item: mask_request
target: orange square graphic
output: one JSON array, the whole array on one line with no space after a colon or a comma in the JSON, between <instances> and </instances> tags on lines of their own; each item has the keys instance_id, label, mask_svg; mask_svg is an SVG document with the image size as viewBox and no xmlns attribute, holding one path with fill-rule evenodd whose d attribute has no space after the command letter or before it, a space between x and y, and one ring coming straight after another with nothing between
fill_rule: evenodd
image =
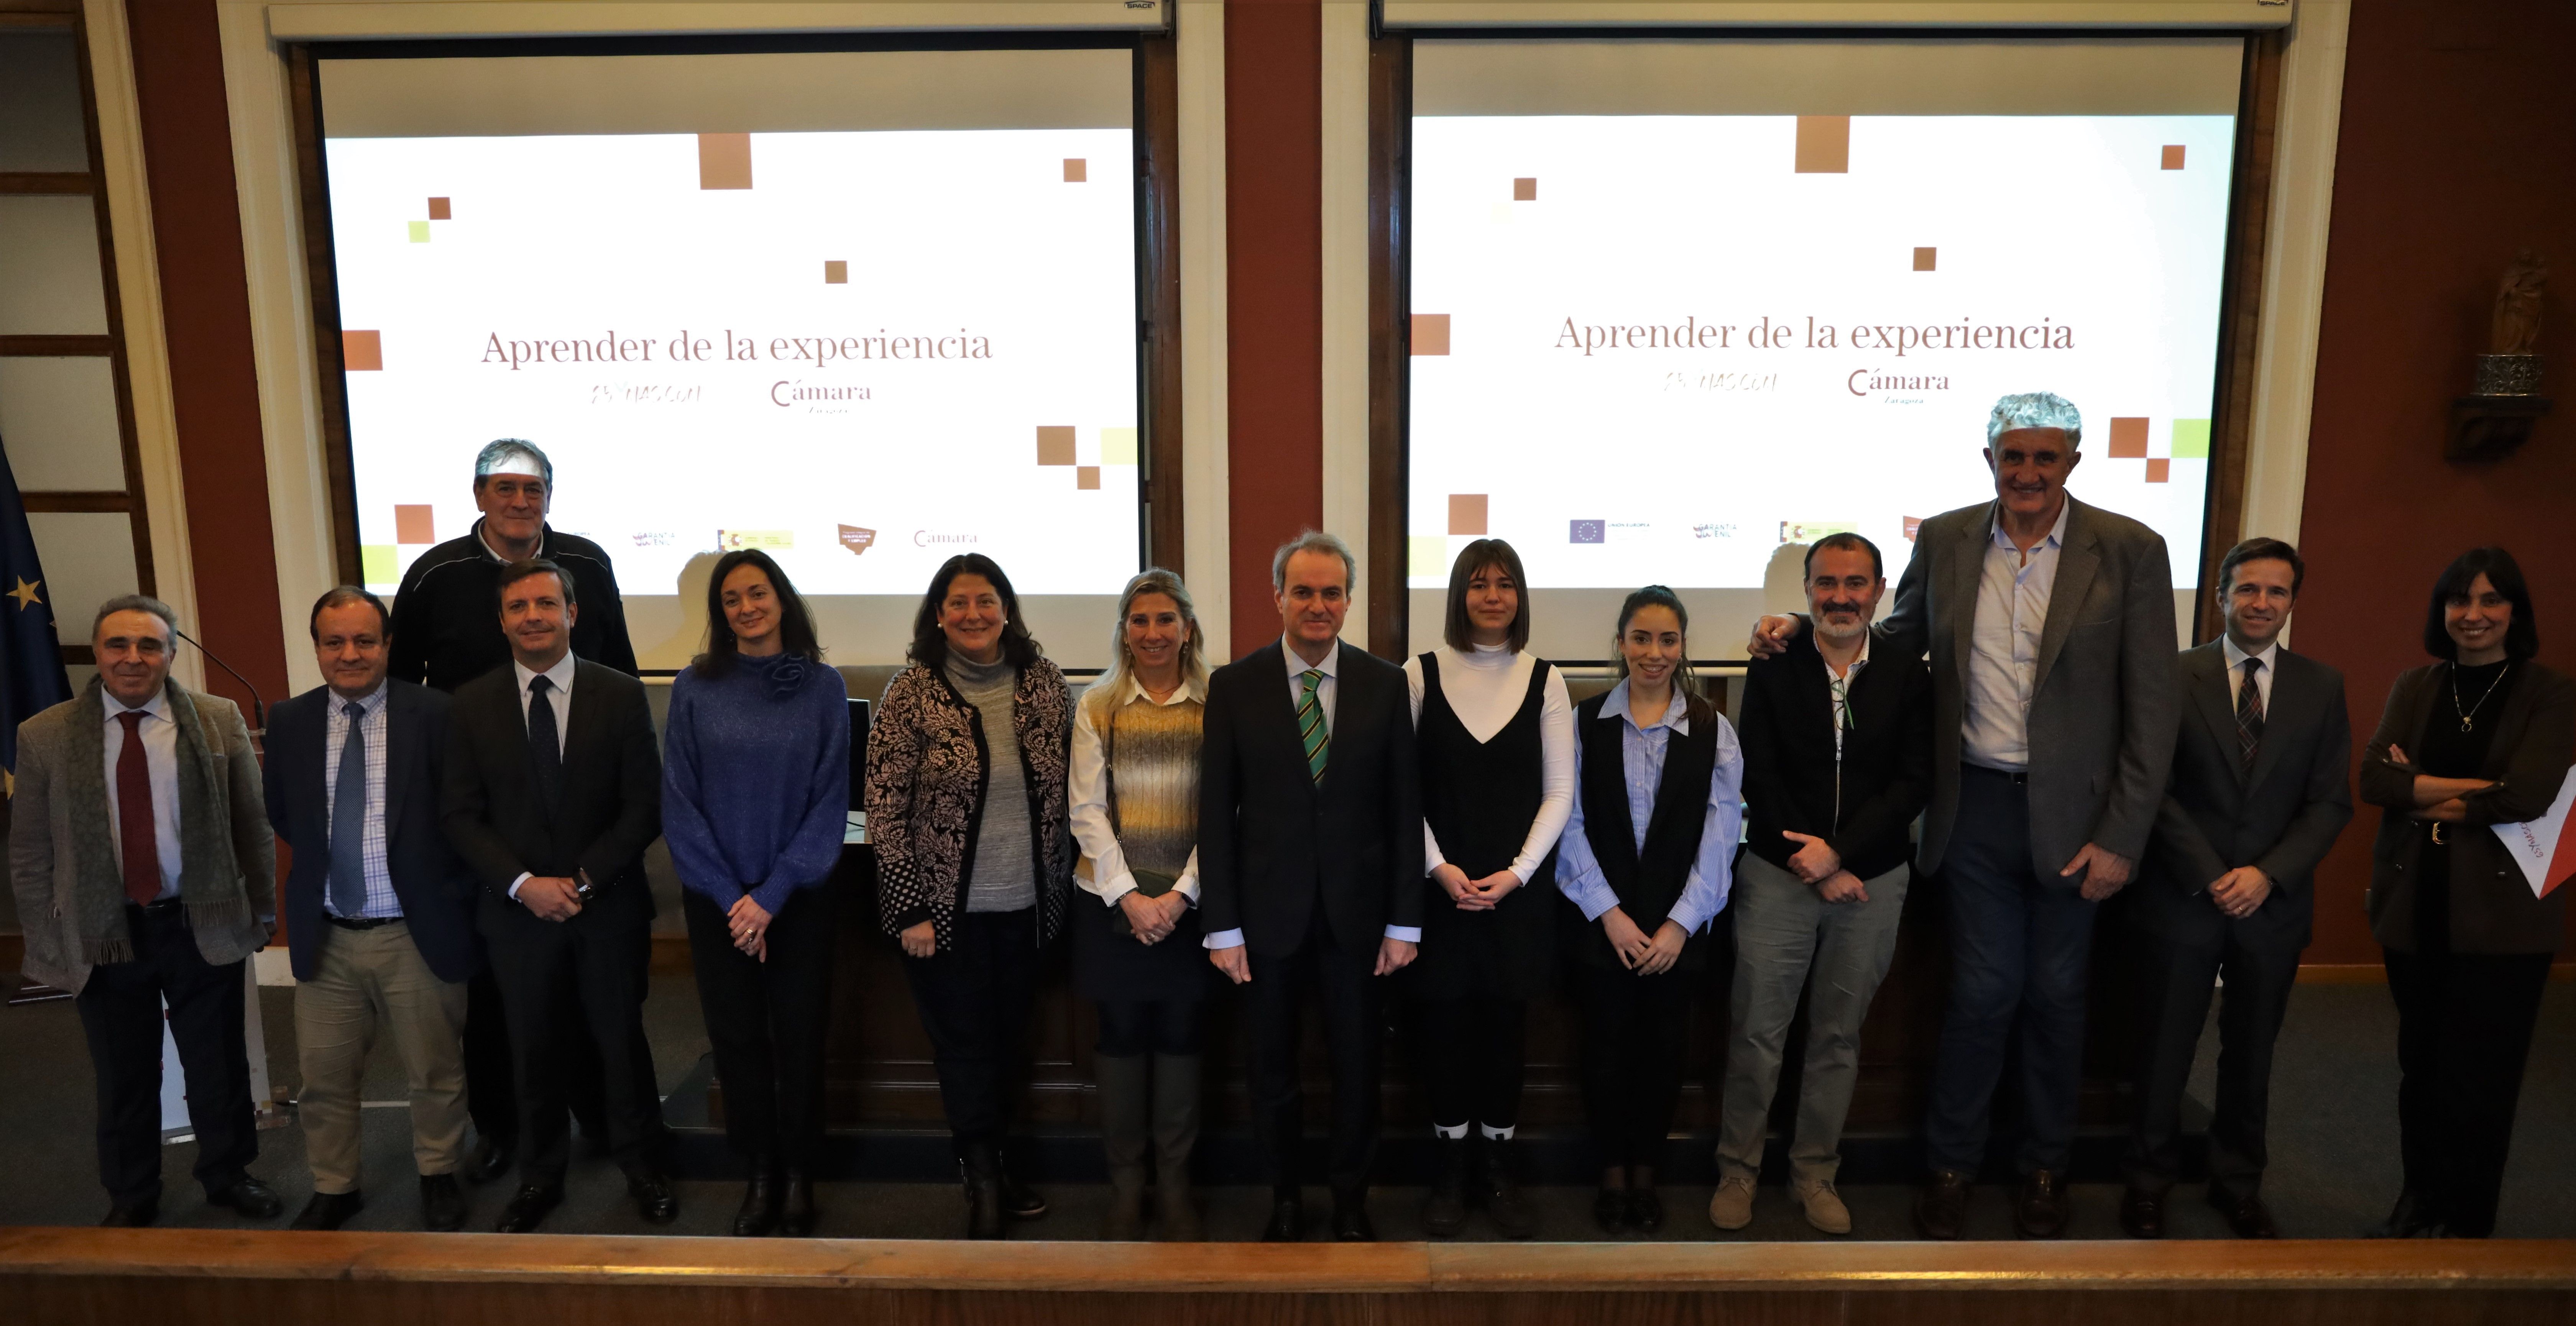
<instances>
[{"instance_id":1,"label":"orange square graphic","mask_svg":"<svg viewBox=\"0 0 2576 1326\"><path fill-rule=\"evenodd\" d=\"M1848 173L1851 116L1796 116L1795 173Z\"/></svg>"},{"instance_id":2,"label":"orange square graphic","mask_svg":"<svg viewBox=\"0 0 2576 1326\"><path fill-rule=\"evenodd\" d=\"M1920 272L1936 271L1937 248L1918 246L1913 249L1912 270Z\"/></svg>"},{"instance_id":3,"label":"orange square graphic","mask_svg":"<svg viewBox=\"0 0 2576 1326\"><path fill-rule=\"evenodd\" d=\"M1100 486L1100 466L1076 466L1077 490L1098 490Z\"/></svg>"},{"instance_id":4,"label":"orange square graphic","mask_svg":"<svg viewBox=\"0 0 2576 1326\"><path fill-rule=\"evenodd\" d=\"M1087 159L1063 159L1063 181L1070 183L1087 182Z\"/></svg>"},{"instance_id":5,"label":"orange square graphic","mask_svg":"<svg viewBox=\"0 0 2576 1326\"><path fill-rule=\"evenodd\" d=\"M1447 356L1450 352L1450 314L1413 314L1410 323L1410 354L1417 356Z\"/></svg>"},{"instance_id":6,"label":"orange square graphic","mask_svg":"<svg viewBox=\"0 0 2576 1326\"><path fill-rule=\"evenodd\" d=\"M1534 201L1537 197L1537 180L1533 177L1514 178L1513 185L1513 201Z\"/></svg>"},{"instance_id":7,"label":"orange square graphic","mask_svg":"<svg viewBox=\"0 0 2576 1326\"><path fill-rule=\"evenodd\" d=\"M1038 457L1037 463L1042 466L1073 466L1076 462L1076 429L1071 426L1040 426L1036 429Z\"/></svg>"},{"instance_id":8,"label":"orange square graphic","mask_svg":"<svg viewBox=\"0 0 2576 1326\"><path fill-rule=\"evenodd\" d=\"M1488 494L1451 494L1448 499L1447 533L1451 535L1483 537L1488 531Z\"/></svg>"},{"instance_id":9,"label":"orange square graphic","mask_svg":"<svg viewBox=\"0 0 2576 1326\"><path fill-rule=\"evenodd\" d=\"M344 331L342 335L343 343L344 371L382 371L383 363L380 330Z\"/></svg>"},{"instance_id":10,"label":"orange square graphic","mask_svg":"<svg viewBox=\"0 0 2576 1326\"><path fill-rule=\"evenodd\" d=\"M2161 169L2169 171L2185 169L2186 145L2164 145L2161 150Z\"/></svg>"},{"instance_id":11,"label":"orange square graphic","mask_svg":"<svg viewBox=\"0 0 2576 1326\"><path fill-rule=\"evenodd\" d=\"M429 220L451 220L451 199L444 197L432 197L427 200L427 215Z\"/></svg>"},{"instance_id":12,"label":"orange square graphic","mask_svg":"<svg viewBox=\"0 0 2576 1326\"><path fill-rule=\"evenodd\" d=\"M2146 458L2148 444L2148 419L2141 417L2115 417L2110 420L2110 456L2114 458Z\"/></svg>"},{"instance_id":13,"label":"orange square graphic","mask_svg":"<svg viewBox=\"0 0 2576 1326\"><path fill-rule=\"evenodd\" d=\"M1903 521L1903 537L1909 542L1916 541L1920 526L1925 518L1910 516L1904 516Z\"/></svg>"},{"instance_id":14,"label":"orange square graphic","mask_svg":"<svg viewBox=\"0 0 2576 1326\"><path fill-rule=\"evenodd\" d=\"M700 185L701 190L752 189L753 183L750 137L749 133L698 134Z\"/></svg>"},{"instance_id":15,"label":"orange square graphic","mask_svg":"<svg viewBox=\"0 0 2576 1326\"><path fill-rule=\"evenodd\" d=\"M828 284L846 284L848 280L848 263L844 260L827 260L824 264L824 282Z\"/></svg>"},{"instance_id":16,"label":"orange square graphic","mask_svg":"<svg viewBox=\"0 0 2576 1326\"><path fill-rule=\"evenodd\" d=\"M2145 461L2145 481L2152 484L2161 484L2169 482L2171 460L2166 458L2153 458Z\"/></svg>"},{"instance_id":17,"label":"orange square graphic","mask_svg":"<svg viewBox=\"0 0 2576 1326\"><path fill-rule=\"evenodd\" d=\"M394 507L397 544L435 544L433 509L429 504L399 504Z\"/></svg>"}]
</instances>

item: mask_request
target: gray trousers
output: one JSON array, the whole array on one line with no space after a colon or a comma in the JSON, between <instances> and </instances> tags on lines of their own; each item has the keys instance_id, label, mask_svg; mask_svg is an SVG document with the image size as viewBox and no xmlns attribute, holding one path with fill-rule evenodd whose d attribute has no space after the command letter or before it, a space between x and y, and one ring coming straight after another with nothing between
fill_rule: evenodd
<instances>
[{"instance_id":1,"label":"gray trousers","mask_svg":"<svg viewBox=\"0 0 2576 1326\"><path fill-rule=\"evenodd\" d=\"M1735 913L1736 956L1718 1159L1723 1176L1758 1178L1787 1032L1812 969L1808 1032L1796 1129L1789 1154L1794 1178L1802 1182L1831 1182L1839 1167L1838 1146L1857 1078L1859 1031L1878 987L1889 969L1908 880L1905 865L1863 882L1868 902L1829 903L1794 875L1748 852L1739 859L1730 905Z\"/></svg>"},{"instance_id":2,"label":"gray trousers","mask_svg":"<svg viewBox=\"0 0 2576 1326\"><path fill-rule=\"evenodd\" d=\"M295 986L294 1008L302 1082L297 1104L317 1194L345 1194L360 1189L361 1087L369 1053L380 1037L391 1040L408 1084L415 1168L423 1177L453 1173L459 1168L467 1115L462 1037L467 1001L466 984L441 981L422 958L402 921L360 931L321 922L313 978Z\"/></svg>"}]
</instances>

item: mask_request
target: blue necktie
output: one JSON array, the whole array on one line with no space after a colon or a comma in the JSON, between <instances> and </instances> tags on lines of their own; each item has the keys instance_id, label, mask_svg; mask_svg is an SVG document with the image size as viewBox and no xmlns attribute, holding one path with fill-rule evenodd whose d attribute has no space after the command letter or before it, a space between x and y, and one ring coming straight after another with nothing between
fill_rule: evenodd
<instances>
[{"instance_id":1,"label":"blue necktie","mask_svg":"<svg viewBox=\"0 0 2576 1326\"><path fill-rule=\"evenodd\" d=\"M346 919L360 917L367 904L363 846L366 813L367 753L363 726L365 710L359 703L345 705L348 728L336 773L329 842L329 894L335 912Z\"/></svg>"}]
</instances>

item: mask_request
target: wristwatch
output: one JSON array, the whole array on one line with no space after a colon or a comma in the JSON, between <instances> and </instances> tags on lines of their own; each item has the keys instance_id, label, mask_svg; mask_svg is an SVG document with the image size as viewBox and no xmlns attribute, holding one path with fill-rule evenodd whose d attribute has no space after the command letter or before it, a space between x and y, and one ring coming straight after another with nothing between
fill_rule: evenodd
<instances>
[{"instance_id":1,"label":"wristwatch","mask_svg":"<svg viewBox=\"0 0 2576 1326\"><path fill-rule=\"evenodd\" d=\"M587 905L594 899L597 891L586 870L577 868L575 879L576 887L575 892L577 900L583 905Z\"/></svg>"}]
</instances>

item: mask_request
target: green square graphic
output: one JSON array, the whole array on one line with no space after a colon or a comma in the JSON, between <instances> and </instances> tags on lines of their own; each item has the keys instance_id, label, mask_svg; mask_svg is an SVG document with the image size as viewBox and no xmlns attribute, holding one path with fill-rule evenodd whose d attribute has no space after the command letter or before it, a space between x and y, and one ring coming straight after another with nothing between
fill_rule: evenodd
<instances>
[{"instance_id":1,"label":"green square graphic","mask_svg":"<svg viewBox=\"0 0 2576 1326\"><path fill-rule=\"evenodd\" d=\"M1408 540L1408 577L1444 576L1448 570L1448 538L1444 535L1409 535Z\"/></svg>"},{"instance_id":2,"label":"green square graphic","mask_svg":"<svg viewBox=\"0 0 2576 1326\"><path fill-rule=\"evenodd\" d=\"M1136 465L1138 460L1138 429L1131 427L1102 429L1100 436L1100 460L1103 465Z\"/></svg>"},{"instance_id":3,"label":"green square graphic","mask_svg":"<svg viewBox=\"0 0 2576 1326\"><path fill-rule=\"evenodd\" d=\"M400 581L398 550L395 545L361 545L362 579L370 586L381 585L392 586Z\"/></svg>"},{"instance_id":4,"label":"green square graphic","mask_svg":"<svg viewBox=\"0 0 2576 1326\"><path fill-rule=\"evenodd\" d=\"M2210 434L2210 419L2174 419L2172 423L2171 439L2169 455L2173 458L2194 458L2205 459L2209 456Z\"/></svg>"},{"instance_id":5,"label":"green square graphic","mask_svg":"<svg viewBox=\"0 0 2576 1326\"><path fill-rule=\"evenodd\" d=\"M410 243L428 243L431 237L429 221L417 220L408 223Z\"/></svg>"}]
</instances>

